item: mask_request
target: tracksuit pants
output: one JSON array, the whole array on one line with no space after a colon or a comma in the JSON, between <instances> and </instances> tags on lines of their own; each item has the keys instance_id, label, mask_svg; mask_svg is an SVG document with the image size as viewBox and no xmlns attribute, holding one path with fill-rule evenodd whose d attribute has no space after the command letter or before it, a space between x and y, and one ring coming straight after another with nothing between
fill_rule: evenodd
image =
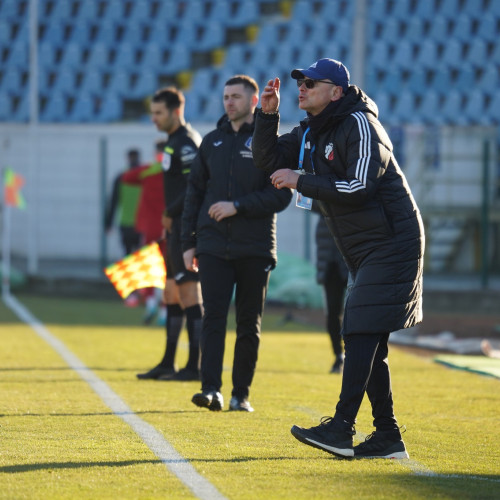
<instances>
[{"instance_id":1,"label":"tracksuit pants","mask_svg":"<svg viewBox=\"0 0 500 500\"><path fill-rule=\"evenodd\" d=\"M345 358L341 392L334 419L341 425L354 425L365 391L372 406L373 426L380 431L398 431L398 425L394 414L392 392L388 359L388 345L389 333L382 334L350 334L344 336Z\"/></svg>"},{"instance_id":2,"label":"tracksuit pants","mask_svg":"<svg viewBox=\"0 0 500 500\"><path fill-rule=\"evenodd\" d=\"M220 390L222 383L222 375L228 312L234 290L235 292L236 326L236 337L232 375L232 395L241 398L248 398L250 388L254 375L258 356L261 322L272 262L269 258L252 257L229 260L206 254L198 255L200 281L203 298L204 312L201 339L201 378L203 391Z\"/></svg>"}]
</instances>

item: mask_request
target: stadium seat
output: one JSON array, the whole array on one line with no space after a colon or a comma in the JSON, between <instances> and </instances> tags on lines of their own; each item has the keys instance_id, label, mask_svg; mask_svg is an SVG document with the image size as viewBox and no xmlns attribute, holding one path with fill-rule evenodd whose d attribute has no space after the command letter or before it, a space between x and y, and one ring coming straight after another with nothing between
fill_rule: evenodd
<instances>
[{"instance_id":1,"label":"stadium seat","mask_svg":"<svg viewBox=\"0 0 500 500\"><path fill-rule=\"evenodd\" d=\"M104 19L116 21L122 21L125 17L125 2L122 0L107 0L106 7L104 13Z\"/></svg>"},{"instance_id":2,"label":"stadium seat","mask_svg":"<svg viewBox=\"0 0 500 500\"><path fill-rule=\"evenodd\" d=\"M72 25L72 29L69 38L69 43L76 43L82 47L82 49L90 46L91 42L91 25L89 21L85 19L76 18L76 22Z\"/></svg>"},{"instance_id":3,"label":"stadium seat","mask_svg":"<svg viewBox=\"0 0 500 500\"><path fill-rule=\"evenodd\" d=\"M163 60L163 51L159 43L151 42L144 46L143 45L142 57L140 63L140 68L143 69L148 70L151 68L160 68L162 64Z\"/></svg>"},{"instance_id":4,"label":"stadium seat","mask_svg":"<svg viewBox=\"0 0 500 500\"><path fill-rule=\"evenodd\" d=\"M135 46L131 43L127 41L122 42L122 43L115 45L115 57L112 66L114 69L130 71L136 67L136 53Z\"/></svg>"},{"instance_id":5,"label":"stadium seat","mask_svg":"<svg viewBox=\"0 0 500 500\"><path fill-rule=\"evenodd\" d=\"M433 17L431 24L430 22L429 31L427 34L427 40L433 41L435 43L447 43L449 36L449 27L450 23L448 17L438 14Z\"/></svg>"},{"instance_id":6,"label":"stadium seat","mask_svg":"<svg viewBox=\"0 0 500 500\"><path fill-rule=\"evenodd\" d=\"M151 17L151 2L148 0L134 0L131 4L131 11L127 19L129 20L129 24L132 20L135 25L136 24L142 21L149 21Z\"/></svg>"},{"instance_id":7,"label":"stadium seat","mask_svg":"<svg viewBox=\"0 0 500 500\"><path fill-rule=\"evenodd\" d=\"M458 40L454 39L450 39L445 46L443 51L442 58L442 62L448 66L454 69L461 69L463 65L462 48L462 44Z\"/></svg>"},{"instance_id":8,"label":"stadium seat","mask_svg":"<svg viewBox=\"0 0 500 500\"><path fill-rule=\"evenodd\" d=\"M75 69L80 68L83 62L83 49L81 45L75 42L71 42L63 46L63 53L61 58L60 65L63 69Z\"/></svg>"},{"instance_id":9,"label":"stadium seat","mask_svg":"<svg viewBox=\"0 0 500 500\"><path fill-rule=\"evenodd\" d=\"M203 51L207 51L212 50L216 48L223 47L225 40L225 28L223 24L214 20L208 23L204 23L201 29L201 35L198 41L196 46L196 50Z\"/></svg>"},{"instance_id":10,"label":"stadium seat","mask_svg":"<svg viewBox=\"0 0 500 500\"><path fill-rule=\"evenodd\" d=\"M63 93L59 92L52 92L48 97L47 103L41 114L41 121L46 122L58 122L67 121L68 118L67 99Z\"/></svg>"},{"instance_id":11,"label":"stadium seat","mask_svg":"<svg viewBox=\"0 0 500 500\"><path fill-rule=\"evenodd\" d=\"M442 117L445 122L449 124L464 125L467 123L466 119L462 116L463 110L463 95L457 89L453 89L444 95L445 99L441 111Z\"/></svg>"},{"instance_id":12,"label":"stadium seat","mask_svg":"<svg viewBox=\"0 0 500 500\"><path fill-rule=\"evenodd\" d=\"M416 18L428 21L428 20L432 21L436 13L435 8L434 2L430 0L424 0L426 1L415 2L415 10L409 14L412 18Z\"/></svg>"},{"instance_id":13,"label":"stadium seat","mask_svg":"<svg viewBox=\"0 0 500 500\"><path fill-rule=\"evenodd\" d=\"M97 42L92 44L90 48L90 52L86 64L88 68L92 68L101 69L109 67L110 52L107 45L102 42Z\"/></svg>"},{"instance_id":14,"label":"stadium seat","mask_svg":"<svg viewBox=\"0 0 500 500\"><path fill-rule=\"evenodd\" d=\"M463 115L467 120L469 124L476 125L484 125L488 124L488 119L485 108L485 101L486 103L485 94L481 90L477 89L472 89L471 92L466 94L466 100L465 105L462 111Z\"/></svg>"},{"instance_id":15,"label":"stadium seat","mask_svg":"<svg viewBox=\"0 0 500 500\"><path fill-rule=\"evenodd\" d=\"M8 122L13 121L12 104L12 99L10 95L0 87L0 122Z\"/></svg>"},{"instance_id":16,"label":"stadium seat","mask_svg":"<svg viewBox=\"0 0 500 500\"><path fill-rule=\"evenodd\" d=\"M408 41L415 42L421 43L424 38L424 23L420 17L412 16L408 21L405 37Z\"/></svg>"},{"instance_id":17,"label":"stadium seat","mask_svg":"<svg viewBox=\"0 0 500 500\"><path fill-rule=\"evenodd\" d=\"M443 0L437 7L436 13L442 14L449 18L455 18L459 14L460 10L460 0Z\"/></svg>"},{"instance_id":18,"label":"stadium seat","mask_svg":"<svg viewBox=\"0 0 500 500\"><path fill-rule=\"evenodd\" d=\"M78 16L77 14L78 22L80 23L97 20L99 18L98 14L99 10L99 2L95 1L85 1L79 1Z\"/></svg>"},{"instance_id":19,"label":"stadium seat","mask_svg":"<svg viewBox=\"0 0 500 500\"><path fill-rule=\"evenodd\" d=\"M15 110L13 112L14 121L19 122L26 122L29 120L30 110L30 102L28 98L24 99L20 99Z\"/></svg>"},{"instance_id":20,"label":"stadium seat","mask_svg":"<svg viewBox=\"0 0 500 500\"><path fill-rule=\"evenodd\" d=\"M393 7L390 13L391 17L395 19L404 21L408 20L411 16L410 10L411 4L411 0L399 0L394 3Z\"/></svg>"},{"instance_id":21,"label":"stadium seat","mask_svg":"<svg viewBox=\"0 0 500 500\"><path fill-rule=\"evenodd\" d=\"M233 8L236 7L236 12L231 11L229 16L224 22L226 26L233 27L242 27L258 23L258 6L255 2L245 1L241 1L239 2L233 3Z\"/></svg>"},{"instance_id":22,"label":"stadium seat","mask_svg":"<svg viewBox=\"0 0 500 500\"><path fill-rule=\"evenodd\" d=\"M404 90L399 94L393 111L399 122L403 124L408 123L412 123L416 121L415 104L414 96L412 92L407 90Z\"/></svg>"},{"instance_id":23,"label":"stadium seat","mask_svg":"<svg viewBox=\"0 0 500 500\"><path fill-rule=\"evenodd\" d=\"M129 71L126 69L120 69L119 67L111 73L111 78L107 88L108 95L116 95L122 97L126 97L131 94L131 90L130 80L131 80Z\"/></svg>"},{"instance_id":24,"label":"stadium seat","mask_svg":"<svg viewBox=\"0 0 500 500\"><path fill-rule=\"evenodd\" d=\"M486 111L486 115L490 121L498 126L500 123L500 88L497 87L491 101L488 106Z\"/></svg>"},{"instance_id":25,"label":"stadium seat","mask_svg":"<svg viewBox=\"0 0 500 500\"><path fill-rule=\"evenodd\" d=\"M169 51L169 56L167 61L161 69L163 74L174 74L180 71L183 71L191 67L191 52L189 48L181 41L181 42L174 44Z\"/></svg>"},{"instance_id":26,"label":"stadium seat","mask_svg":"<svg viewBox=\"0 0 500 500\"><path fill-rule=\"evenodd\" d=\"M400 19L393 17L388 17L383 24L382 38L388 42L386 43L394 43L401 38L400 33Z\"/></svg>"},{"instance_id":27,"label":"stadium seat","mask_svg":"<svg viewBox=\"0 0 500 500\"><path fill-rule=\"evenodd\" d=\"M7 46L11 44L12 42L11 27L11 23L4 18L0 18L0 45L3 46Z\"/></svg>"},{"instance_id":28,"label":"stadium seat","mask_svg":"<svg viewBox=\"0 0 500 500\"><path fill-rule=\"evenodd\" d=\"M479 24L477 32L477 36L486 41L487 42L497 42L500 34L497 29L497 18L490 14L481 16L479 20Z\"/></svg>"},{"instance_id":29,"label":"stadium seat","mask_svg":"<svg viewBox=\"0 0 500 500\"><path fill-rule=\"evenodd\" d=\"M426 80L426 72L418 67L411 72L409 77L408 86L409 90L416 96L425 96L429 90L429 86Z\"/></svg>"},{"instance_id":30,"label":"stadium seat","mask_svg":"<svg viewBox=\"0 0 500 500\"><path fill-rule=\"evenodd\" d=\"M117 37L117 30L118 24L116 20L108 18L103 18L98 24L98 31L94 42L98 42L106 44L108 47L112 47L118 42Z\"/></svg>"},{"instance_id":31,"label":"stadium seat","mask_svg":"<svg viewBox=\"0 0 500 500\"><path fill-rule=\"evenodd\" d=\"M156 70L148 69L150 70L142 70L139 74L136 82L133 88L130 90L128 94L130 98L141 99L145 98L150 95L158 89L158 78Z\"/></svg>"},{"instance_id":32,"label":"stadium seat","mask_svg":"<svg viewBox=\"0 0 500 500\"><path fill-rule=\"evenodd\" d=\"M389 45L384 39L378 39L369 45L368 63L370 68L375 70L378 69L385 70L387 65L387 61L391 60L389 53Z\"/></svg>"},{"instance_id":33,"label":"stadium seat","mask_svg":"<svg viewBox=\"0 0 500 500\"><path fill-rule=\"evenodd\" d=\"M5 0L0 3L0 18L11 21L20 17L19 8L19 0Z\"/></svg>"},{"instance_id":34,"label":"stadium seat","mask_svg":"<svg viewBox=\"0 0 500 500\"><path fill-rule=\"evenodd\" d=\"M482 39L478 38L473 38L470 42L469 48L466 59L472 66L480 68L484 68L488 63L486 42Z\"/></svg>"},{"instance_id":35,"label":"stadium seat","mask_svg":"<svg viewBox=\"0 0 500 500\"><path fill-rule=\"evenodd\" d=\"M461 69L458 72L457 78L455 82L454 81L454 86L459 90L463 91L472 90L475 85L475 71L470 67L463 65Z\"/></svg>"},{"instance_id":36,"label":"stadium seat","mask_svg":"<svg viewBox=\"0 0 500 500\"><path fill-rule=\"evenodd\" d=\"M98 95L102 93L104 88L103 79L103 75L101 71L93 69L95 70L86 71L83 76L79 92ZM113 77L116 73L112 73Z\"/></svg>"},{"instance_id":37,"label":"stadium seat","mask_svg":"<svg viewBox=\"0 0 500 500\"><path fill-rule=\"evenodd\" d=\"M484 69L476 84L476 88L488 94L493 95L496 90L500 87L500 83L499 66L495 64L488 64Z\"/></svg>"},{"instance_id":38,"label":"stadium seat","mask_svg":"<svg viewBox=\"0 0 500 500\"><path fill-rule=\"evenodd\" d=\"M205 107L202 113L201 119L205 121L210 122L215 124L224 113L224 110L222 102L222 87L221 90L221 94L213 93L209 95L206 102Z\"/></svg>"},{"instance_id":39,"label":"stadium seat","mask_svg":"<svg viewBox=\"0 0 500 500\"><path fill-rule=\"evenodd\" d=\"M422 96L421 104L417 112L420 119L425 123L436 125L440 124L442 120L440 110L440 98L438 92L432 89L425 92Z\"/></svg>"},{"instance_id":40,"label":"stadium seat","mask_svg":"<svg viewBox=\"0 0 500 500\"><path fill-rule=\"evenodd\" d=\"M409 70L413 68L415 64L414 49L413 43L408 40L404 39L397 43L393 59L393 63L399 68Z\"/></svg>"},{"instance_id":41,"label":"stadium seat","mask_svg":"<svg viewBox=\"0 0 500 500\"><path fill-rule=\"evenodd\" d=\"M472 38L472 21L471 17L466 14L461 14L454 19L452 33L452 37L463 42L469 42Z\"/></svg>"},{"instance_id":42,"label":"stadium seat","mask_svg":"<svg viewBox=\"0 0 500 500\"><path fill-rule=\"evenodd\" d=\"M314 16L314 7L313 2L306 0L297 0L293 6L292 15L292 19L302 21L312 20Z\"/></svg>"},{"instance_id":43,"label":"stadium seat","mask_svg":"<svg viewBox=\"0 0 500 500\"><path fill-rule=\"evenodd\" d=\"M451 87L451 78L449 69L444 65L438 65L434 73L434 77L432 81L432 88L440 94L448 93Z\"/></svg>"},{"instance_id":44,"label":"stadium seat","mask_svg":"<svg viewBox=\"0 0 500 500\"><path fill-rule=\"evenodd\" d=\"M386 92L379 92L378 94L371 96L375 101L378 108L378 116L381 122L385 124L391 123L391 120L394 120L394 116L391 109L391 101L390 94Z\"/></svg>"},{"instance_id":45,"label":"stadium seat","mask_svg":"<svg viewBox=\"0 0 500 500\"><path fill-rule=\"evenodd\" d=\"M69 114L69 121L81 123L82 122L90 122L95 120L94 103L94 99L91 94L82 92L76 95L76 99L71 110Z\"/></svg>"},{"instance_id":46,"label":"stadium seat","mask_svg":"<svg viewBox=\"0 0 500 500\"><path fill-rule=\"evenodd\" d=\"M12 67L27 68L29 65L29 50L27 42L20 40L22 41L17 41L11 44L9 50L6 60L2 63L7 67Z\"/></svg>"},{"instance_id":47,"label":"stadium seat","mask_svg":"<svg viewBox=\"0 0 500 500\"><path fill-rule=\"evenodd\" d=\"M60 93L71 94L76 91L77 87L76 82L76 70L69 68L64 69L60 69L56 74L56 78L52 86L52 91Z\"/></svg>"},{"instance_id":48,"label":"stadium seat","mask_svg":"<svg viewBox=\"0 0 500 500\"><path fill-rule=\"evenodd\" d=\"M108 94L102 99L100 109L96 117L99 122L110 122L119 120L122 116L123 111L122 104L122 100L114 94Z\"/></svg>"},{"instance_id":49,"label":"stadium seat","mask_svg":"<svg viewBox=\"0 0 500 500\"><path fill-rule=\"evenodd\" d=\"M368 3L368 17L374 25L377 21L382 21L387 18L387 4L385 0L373 0Z\"/></svg>"}]
</instances>

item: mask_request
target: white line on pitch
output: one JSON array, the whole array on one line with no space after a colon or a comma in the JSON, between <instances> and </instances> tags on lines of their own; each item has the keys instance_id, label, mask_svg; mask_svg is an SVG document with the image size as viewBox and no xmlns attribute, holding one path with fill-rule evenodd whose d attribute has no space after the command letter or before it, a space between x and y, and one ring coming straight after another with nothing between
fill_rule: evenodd
<instances>
[{"instance_id":1,"label":"white line on pitch","mask_svg":"<svg viewBox=\"0 0 500 500\"><path fill-rule=\"evenodd\" d=\"M183 483L199 498L203 500L222 500L226 498L217 490L215 486L197 472L193 466L172 447L159 431L136 415L126 403L102 380L96 375L58 339L51 334L39 320L14 297L9 293L4 292L2 296L5 303L21 320L27 324L60 355L63 359L96 393L114 414L126 422L151 450L179 480Z\"/></svg>"}]
</instances>

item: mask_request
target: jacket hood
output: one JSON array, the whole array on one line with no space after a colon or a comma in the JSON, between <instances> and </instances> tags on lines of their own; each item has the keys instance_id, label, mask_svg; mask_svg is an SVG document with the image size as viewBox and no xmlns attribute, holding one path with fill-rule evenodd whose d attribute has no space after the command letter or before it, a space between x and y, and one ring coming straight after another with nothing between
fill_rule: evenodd
<instances>
[{"instance_id":1,"label":"jacket hood","mask_svg":"<svg viewBox=\"0 0 500 500\"><path fill-rule=\"evenodd\" d=\"M321 129L325 124L340 121L349 115L357 111L372 113L377 119L378 115L378 108L376 104L365 92L355 85L350 85L344 97L337 101L331 102L322 112L315 116L308 114L306 119L301 122L301 125L304 129L311 125L311 128Z\"/></svg>"}]
</instances>

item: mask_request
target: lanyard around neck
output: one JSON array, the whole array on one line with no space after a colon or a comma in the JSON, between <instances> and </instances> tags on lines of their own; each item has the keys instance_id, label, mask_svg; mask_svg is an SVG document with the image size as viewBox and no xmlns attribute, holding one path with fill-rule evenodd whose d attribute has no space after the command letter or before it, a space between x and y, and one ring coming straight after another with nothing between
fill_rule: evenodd
<instances>
[{"instance_id":1,"label":"lanyard around neck","mask_svg":"<svg viewBox=\"0 0 500 500\"><path fill-rule=\"evenodd\" d=\"M305 149L306 141L306 136L310 129L310 127L308 127L305 131L302 138L301 146L299 156L299 160L298 164L299 170L303 171L303 162ZM310 155L311 165L314 175L314 166L312 158L312 153L313 153L315 149L315 145L314 144L311 150L310 151Z\"/></svg>"}]
</instances>

